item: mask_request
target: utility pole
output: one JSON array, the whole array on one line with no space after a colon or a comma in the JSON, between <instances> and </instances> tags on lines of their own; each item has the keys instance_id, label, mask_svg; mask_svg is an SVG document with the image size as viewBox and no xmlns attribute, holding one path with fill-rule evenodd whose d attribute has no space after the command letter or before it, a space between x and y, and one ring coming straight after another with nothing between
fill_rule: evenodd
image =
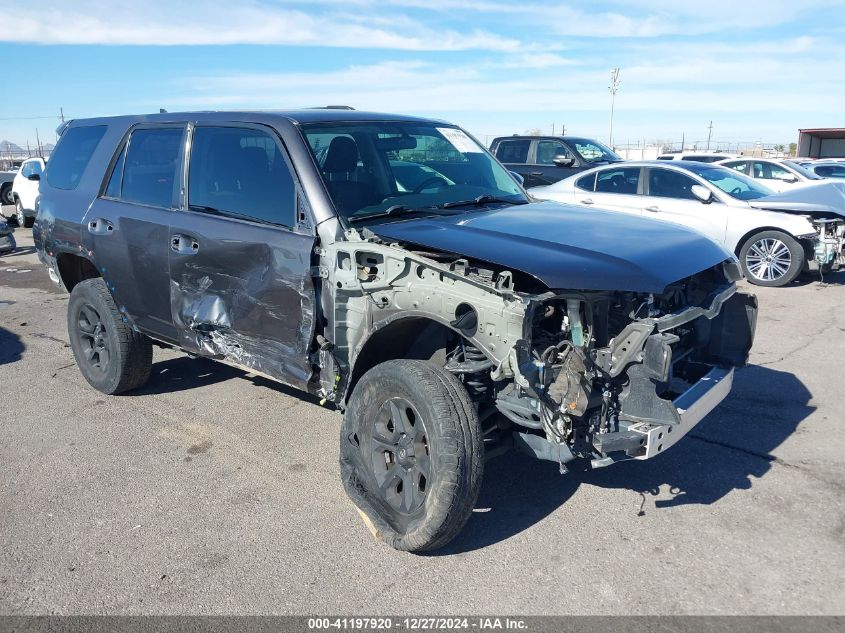
<instances>
[{"instance_id":1,"label":"utility pole","mask_svg":"<svg viewBox=\"0 0 845 633\"><path fill-rule=\"evenodd\" d=\"M610 123L609 138L609 145L612 150L613 144L613 123L615 100L615 96L620 83L619 77L620 73L620 68L614 68L611 72L611 82L609 88L611 95Z\"/></svg>"},{"instance_id":2,"label":"utility pole","mask_svg":"<svg viewBox=\"0 0 845 633\"><path fill-rule=\"evenodd\" d=\"M705 149L709 150L710 148L710 144L713 125L712 119L708 127L707 148Z\"/></svg>"}]
</instances>

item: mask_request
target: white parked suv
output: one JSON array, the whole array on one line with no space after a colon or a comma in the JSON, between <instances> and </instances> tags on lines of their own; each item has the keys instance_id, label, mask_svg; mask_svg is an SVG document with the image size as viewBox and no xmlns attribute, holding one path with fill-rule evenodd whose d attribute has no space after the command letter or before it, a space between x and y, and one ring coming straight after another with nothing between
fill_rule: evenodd
<instances>
[{"instance_id":1,"label":"white parked suv","mask_svg":"<svg viewBox=\"0 0 845 633\"><path fill-rule=\"evenodd\" d=\"M718 164L737 171L750 177L763 182L768 187L776 192L783 192L798 187L803 187L821 183L824 178L795 163L773 159L753 158L740 158L720 161Z\"/></svg>"},{"instance_id":2,"label":"white parked suv","mask_svg":"<svg viewBox=\"0 0 845 633\"><path fill-rule=\"evenodd\" d=\"M35 204L38 194L40 178L45 168L45 161L41 158L32 158L23 162L20 169L14 179L12 187L12 195L15 206L15 218L19 227L31 227L35 217Z\"/></svg>"},{"instance_id":3,"label":"white parked suv","mask_svg":"<svg viewBox=\"0 0 845 633\"><path fill-rule=\"evenodd\" d=\"M692 161L710 163L732 158L737 158L737 155L723 152L699 151L683 151L666 153L657 156L657 160L665 160Z\"/></svg>"},{"instance_id":4,"label":"white parked suv","mask_svg":"<svg viewBox=\"0 0 845 633\"><path fill-rule=\"evenodd\" d=\"M681 161L664 162L642 161L617 164L588 170L549 186L529 189L529 193L539 198L596 208L613 210L683 224L699 231L737 255L745 275L751 283L766 286L782 286L791 282L804 270L832 270L845 264L843 253L845 222L841 213L822 205L772 199L774 192L757 181L728 168L704 163ZM774 206L780 211L763 210L767 204Z\"/></svg>"}]
</instances>

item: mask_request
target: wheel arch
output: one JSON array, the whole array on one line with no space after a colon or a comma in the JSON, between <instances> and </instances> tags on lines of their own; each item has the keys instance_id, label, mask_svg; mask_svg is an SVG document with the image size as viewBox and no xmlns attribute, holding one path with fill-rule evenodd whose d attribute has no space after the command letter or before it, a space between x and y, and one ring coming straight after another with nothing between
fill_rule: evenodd
<instances>
[{"instance_id":1,"label":"wheel arch","mask_svg":"<svg viewBox=\"0 0 845 633\"><path fill-rule=\"evenodd\" d=\"M762 226L760 227L756 227L748 231L743 235L739 239L735 245L733 251L736 256L739 257L740 252L745 243L753 236L757 234L769 231L776 231L788 235L794 239L800 244L806 248L803 242L789 232L781 227L773 226Z\"/></svg>"},{"instance_id":2,"label":"wheel arch","mask_svg":"<svg viewBox=\"0 0 845 633\"><path fill-rule=\"evenodd\" d=\"M64 287L69 292L80 282L88 279L101 278L102 276L100 272L91 260L77 254L69 253L56 253L56 265L57 271Z\"/></svg>"},{"instance_id":3,"label":"wheel arch","mask_svg":"<svg viewBox=\"0 0 845 633\"><path fill-rule=\"evenodd\" d=\"M466 336L447 323L429 315L410 315L383 322L366 338L352 358L350 376L343 397L343 403L346 404L360 379L369 369L389 360L406 359L427 360L445 364L447 350L461 340L475 344L472 338Z\"/></svg>"}]
</instances>

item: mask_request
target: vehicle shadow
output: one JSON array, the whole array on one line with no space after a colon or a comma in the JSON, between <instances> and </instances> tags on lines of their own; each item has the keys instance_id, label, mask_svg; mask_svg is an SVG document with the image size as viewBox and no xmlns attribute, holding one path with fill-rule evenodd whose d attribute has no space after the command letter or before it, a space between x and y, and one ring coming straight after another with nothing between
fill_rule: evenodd
<instances>
[{"instance_id":1,"label":"vehicle shadow","mask_svg":"<svg viewBox=\"0 0 845 633\"><path fill-rule=\"evenodd\" d=\"M16 362L21 359L25 346L18 335L0 326L0 365Z\"/></svg>"},{"instance_id":2,"label":"vehicle shadow","mask_svg":"<svg viewBox=\"0 0 845 633\"><path fill-rule=\"evenodd\" d=\"M482 548L514 536L550 515L569 499L582 483L607 488L631 490L642 495L642 506L636 511L638 515L686 504L710 505L734 490L751 488L753 479L766 475L775 459L771 454L816 408L808 404L812 396L800 380L791 374L759 366L751 366L737 372L732 394L685 438L665 454L647 461L632 460L590 472L560 475L558 465L513 452L489 462L476 509L466 527L452 543L431 555L452 555ZM658 496L652 505L646 503L648 496Z\"/></svg>"},{"instance_id":3,"label":"vehicle shadow","mask_svg":"<svg viewBox=\"0 0 845 633\"><path fill-rule=\"evenodd\" d=\"M250 374L245 370L234 367L206 358L198 357L181 356L153 363L150 379L144 386L131 392L132 395L147 395L168 393L193 389L215 384L238 378L249 380L256 386L272 389L286 395L317 404L319 399L306 393L258 375Z\"/></svg>"},{"instance_id":4,"label":"vehicle shadow","mask_svg":"<svg viewBox=\"0 0 845 633\"><path fill-rule=\"evenodd\" d=\"M841 270L823 274L817 273L807 273L799 275L794 281L783 287L787 288L794 287L800 287L812 285L817 285L820 289L826 285L845 285L845 270Z\"/></svg>"},{"instance_id":5,"label":"vehicle shadow","mask_svg":"<svg viewBox=\"0 0 845 633\"><path fill-rule=\"evenodd\" d=\"M0 259L4 259L24 255L29 255L37 253L35 247L19 247L15 249L15 250L5 254L0 255Z\"/></svg>"}]
</instances>

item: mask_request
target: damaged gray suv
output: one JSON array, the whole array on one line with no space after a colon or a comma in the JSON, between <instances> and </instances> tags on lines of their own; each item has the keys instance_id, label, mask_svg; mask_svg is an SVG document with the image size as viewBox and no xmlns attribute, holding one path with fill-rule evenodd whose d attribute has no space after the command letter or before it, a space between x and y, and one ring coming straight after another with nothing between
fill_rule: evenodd
<instances>
[{"instance_id":1,"label":"damaged gray suv","mask_svg":"<svg viewBox=\"0 0 845 633\"><path fill-rule=\"evenodd\" d=\"M116 395L142 386L150 375L154 344L232 364L315 395L344 412L340 438L340 462L344 488L376 535L399 550L418 551L442 547L462 529L477 499L485 458L510 445L558 465L561 471L603 467L622 460L648 459L668 450L729 393L735 369L746 362L755 329L756 300L735 287L741 275L735 258L713 242L686 228L609 212L531 200L511 174L466 132L445 122L340 109L317 109L291 112L184 113L77 120L66 124L42 180L34 232L38 253L54 281L69 291L68 322L71 347L83 376L98 391Z\"/></svg>"}]
</instances>

